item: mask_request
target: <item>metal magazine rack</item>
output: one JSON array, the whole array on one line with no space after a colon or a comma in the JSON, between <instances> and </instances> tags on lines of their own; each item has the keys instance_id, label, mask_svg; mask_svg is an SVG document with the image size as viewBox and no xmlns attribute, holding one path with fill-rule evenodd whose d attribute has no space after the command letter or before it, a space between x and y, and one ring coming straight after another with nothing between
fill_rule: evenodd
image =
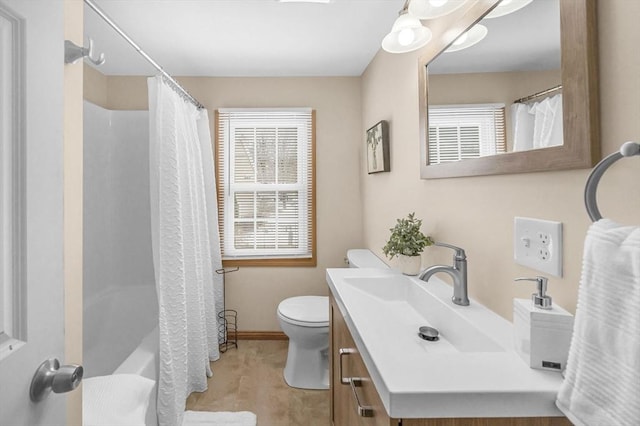
<instances>
[{"instance_id":1,"label":"metal magazine rack","mask_svg":"<svg viewBox=\"0 0 640 426\"><path fill-rule=\"evenodd\" d=\"M217 314L218 320L218 336L220 352L223 353L227 351L230 347L238 348L237 339L237 311L232 309L226 309L226 293L225 282L226 274L238 271L239 267L227 270L223 268L215 270L217 274L222 275L223 287L223 309Z\"/></svg>"}]
</instances>

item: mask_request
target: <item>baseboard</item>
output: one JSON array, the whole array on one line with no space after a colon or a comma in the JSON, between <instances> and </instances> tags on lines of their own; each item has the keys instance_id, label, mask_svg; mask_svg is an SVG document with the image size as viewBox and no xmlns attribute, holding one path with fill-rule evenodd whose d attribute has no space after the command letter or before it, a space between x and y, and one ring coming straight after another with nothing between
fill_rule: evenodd
<instances>
[{"instance_id":1,"label":"baseboard","mask_svg":"<svg viewBox=\"0 0 640 426\"><path fill-rule=\"evenodd\" d=\"M238 340L288 340L288 337L281 331L238 331L237 336Z\"/></svg>"}]
</instances>

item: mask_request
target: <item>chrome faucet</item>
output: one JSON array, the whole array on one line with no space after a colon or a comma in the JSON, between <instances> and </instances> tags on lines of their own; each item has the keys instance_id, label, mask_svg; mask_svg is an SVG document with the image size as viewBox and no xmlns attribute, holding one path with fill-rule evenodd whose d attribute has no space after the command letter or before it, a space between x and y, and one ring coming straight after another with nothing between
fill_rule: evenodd
<instances>
[{"instance_id":1,"label":"chrome faucet","mask_svg":"<svg viewBox=\"0 0 640 426\"><path fill-rule=\"evenodd\" d=\"M419 280L428 281L433 274L443 272L449 274L453 280L453 295L452 300L454 304L465 306L469 305L467 286L467 264L465 251L458 247L448 244L435 242L434 245L450 248L455 251L453 258L453 266L436 265L425 269L419 276Z\"/></svg>"}]
</instances>

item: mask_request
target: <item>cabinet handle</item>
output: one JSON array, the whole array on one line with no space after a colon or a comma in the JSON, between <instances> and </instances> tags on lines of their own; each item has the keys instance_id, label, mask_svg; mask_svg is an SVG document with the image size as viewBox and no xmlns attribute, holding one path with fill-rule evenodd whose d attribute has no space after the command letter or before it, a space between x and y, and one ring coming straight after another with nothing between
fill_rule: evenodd
<instances>
[{"instance_id":1,"label":"cabinet handle","mask_svg":"<svg viewBox=\"0 0 640 426\"><path fill-rule=\"evenodd\" d=\"M357 412L359 416L364 417L373 417L374 415L373 407L369 406L365 406L361 404L357 392L356 387L362 387L362 381L366 379L354 377L348 379L354 397L357 405Z\"/></svg>"},{"instance_id":2,"label":"cabinet handle","mask_svg":"<svg viewBox=\"0 0 640 426\"><path fill-rule=\"evenodd\" d=\"M350 380L349 378L345 378L343 374L343 356L352 354L356 353L356 350L352 348L340 348L339 351L339 373L340 383L344 385L348 385L350 384Z\"/></svg>"}]
</instances>

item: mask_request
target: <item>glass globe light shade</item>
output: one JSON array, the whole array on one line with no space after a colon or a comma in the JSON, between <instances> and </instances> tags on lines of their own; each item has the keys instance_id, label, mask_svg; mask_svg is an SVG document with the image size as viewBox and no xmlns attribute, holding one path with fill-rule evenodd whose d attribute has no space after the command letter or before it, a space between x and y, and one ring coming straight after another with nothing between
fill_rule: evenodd
<instances>
[{"instance_id":1,"label":"glass globe light shade","mask_svg":"<svg viewBox=\"0 0 640 426\"><path fill-rule=\"evenodd\" d=\"M399 16L394 23L391 32L385 36L382 42L382 48L386 51L392 53L404 53L419 49L428 43L431 38L431 32L428 28L424 27L418 18L408 13L406 13Z\"/></svg>"},{"instance_id":2,"label":"glass globe light shade","mask_svg":"<svg viewBox=\"0 0 640 426\"><path fill-rule=\"evenodd\" d=\"M488 19L500 17L515 12L531 3L534 0L503 0L489 13L482 19Z\"/></svg>"},{"instance_id":3,"label":"glass globe light shade","mask_svg":"<svg viewBox=\"0 0 640 426\"><path fill-rule=\"evenodd\" d=\"M486 37L488 31L487 27L480 24L476 24L471 28L461 35L452 43L450 47L445 50L446 53L454 52L468 48L476 44Z\"/></svg>"},{"instance_id":4,"label":"glass globe light shade","mask_svg":"<svg viewBox=\"0 0 640 426\"><path fill-rule=\"evenodd\" d=\"M464 4L465 0L411 0L408 7L408 12L420 19L434 19L451 13Z\"/></svg>"}]
</instances>

